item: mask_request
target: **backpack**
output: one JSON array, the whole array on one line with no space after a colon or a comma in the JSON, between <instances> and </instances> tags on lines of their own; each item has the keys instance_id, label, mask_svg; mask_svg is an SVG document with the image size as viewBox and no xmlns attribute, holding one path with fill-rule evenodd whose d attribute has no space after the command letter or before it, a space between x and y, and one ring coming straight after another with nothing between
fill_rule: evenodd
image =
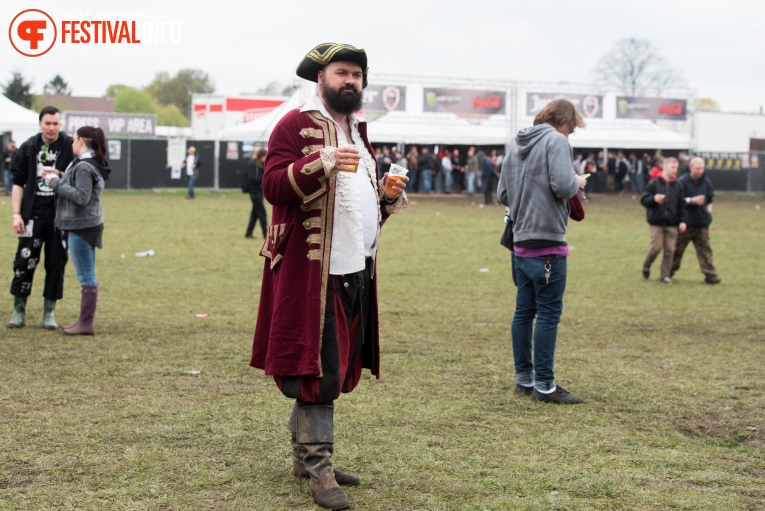
<instances>
[{"instance_id":1,"label":"backpack","mask_svg":"<svg viewBox=\"0 0 765 511\"><path fill-rule=\"evenodd\" d=\"M241 173L240 178L240 187L242 191L242 193L249 193L250 185L250 179L248 169L246 169Z\"/></svg>"}]
</instances>

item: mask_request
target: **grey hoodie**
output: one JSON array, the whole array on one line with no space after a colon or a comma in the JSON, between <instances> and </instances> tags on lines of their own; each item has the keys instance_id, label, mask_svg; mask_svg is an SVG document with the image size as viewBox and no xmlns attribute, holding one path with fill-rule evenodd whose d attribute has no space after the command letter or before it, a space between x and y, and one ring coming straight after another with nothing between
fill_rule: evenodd
<instances>
[{"instance_id":1,"label":"grey hoodie","mask_svg":"<svg viewBox=\"0 0 765 511\"><path fill-rule=\"evenodd\" d=\"M100 202L100 197L111 170L108 164L103 165L94 158L92 152L87 152L73 160L61 179L53 178L50 185L57 195L57 207L55 223L56 227L65 231L74 231L94 227L103 224L104 220Z\"/></svg>"},{"instance_id":2,"label":"grey hoodie","mask_svg":"<svg viewBox=\"0 0 765 511\"><path fill-rule=\"evenodd\" d=\"M514 242L533 240L548 240L558 242L565 242L569 209L568 199L577 193L579 182L574 172L572 149L566 137L548 124L542 124L520 131L511 145L503 163L497 193L499 201L509 207L510 217L513 222L513 234Z\"/></svg>"}]
</instances>

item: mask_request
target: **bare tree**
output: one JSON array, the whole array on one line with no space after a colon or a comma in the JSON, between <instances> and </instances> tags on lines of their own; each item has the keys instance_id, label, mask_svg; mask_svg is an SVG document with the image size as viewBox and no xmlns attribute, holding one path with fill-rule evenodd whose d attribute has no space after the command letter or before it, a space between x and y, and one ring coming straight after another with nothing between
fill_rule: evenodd
<instances>
[{"instance_id":1,"label":"bare tree","mask_svg":"<svg viewBox=\"0 0 765 511\"><path fill-rule=\"evenodd\" d=\"M650 91L658 94L664 89L682 84L682 79L680 73L671 67L667 63L648 40L628 38L618 41L612 49L600 58L593 72L597 81L620 87L625 94L632 96L642 95Z\"/></svg>"}]
</instances>

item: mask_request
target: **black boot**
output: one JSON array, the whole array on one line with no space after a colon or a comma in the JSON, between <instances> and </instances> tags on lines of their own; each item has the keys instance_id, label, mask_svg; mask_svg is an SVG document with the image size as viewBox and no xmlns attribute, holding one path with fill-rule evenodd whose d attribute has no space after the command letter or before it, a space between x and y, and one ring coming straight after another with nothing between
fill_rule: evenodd
<instances>
[{"instance_id":1,"label":"black boot","mask_svg":"<svg viewBox=\"0 0 765 511\"><path fill-rule=\"evenodd\" d=\"M333 449L334 438L333 431L333 405L305 405L297 407L297 436L300 459L310 478L309 485L309 492L317 504L323 507L334 510L342 510L350 507L350 503L345 494L336 481L333 468L330 459Z\"/></svg>"}]
</instances>

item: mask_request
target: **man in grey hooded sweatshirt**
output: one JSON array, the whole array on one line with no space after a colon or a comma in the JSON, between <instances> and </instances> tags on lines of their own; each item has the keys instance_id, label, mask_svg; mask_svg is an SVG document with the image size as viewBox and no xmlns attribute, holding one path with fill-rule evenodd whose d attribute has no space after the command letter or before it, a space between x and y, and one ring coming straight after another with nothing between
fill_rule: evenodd
<instances>
[{"instance_id":1,"label":"man in grey hooded sweatshirt","mask_svg":"<svg viewBox=\"0 0 765 511\"><path fill-rule=\"evenodd\" d=\"M547 104L535 117L534 126L520 131L511 145L503 164L497 194L499 201L508 206L513 235L513 271L517 287L516 306L512 324L512 339L516 379L516 394L530 395L532 400L562 404L579 404L582 399L569 393L556 384L554 376L554 357L558 325L562 311L567 272L566 258L570 255L566 242L567 223L570 210L569 200L585 187L586 179L573 171L573 154L567 138L576 128L585 126L584 121L574 105L566 99L556 99Z\"/></svg>"}]
</instances>

